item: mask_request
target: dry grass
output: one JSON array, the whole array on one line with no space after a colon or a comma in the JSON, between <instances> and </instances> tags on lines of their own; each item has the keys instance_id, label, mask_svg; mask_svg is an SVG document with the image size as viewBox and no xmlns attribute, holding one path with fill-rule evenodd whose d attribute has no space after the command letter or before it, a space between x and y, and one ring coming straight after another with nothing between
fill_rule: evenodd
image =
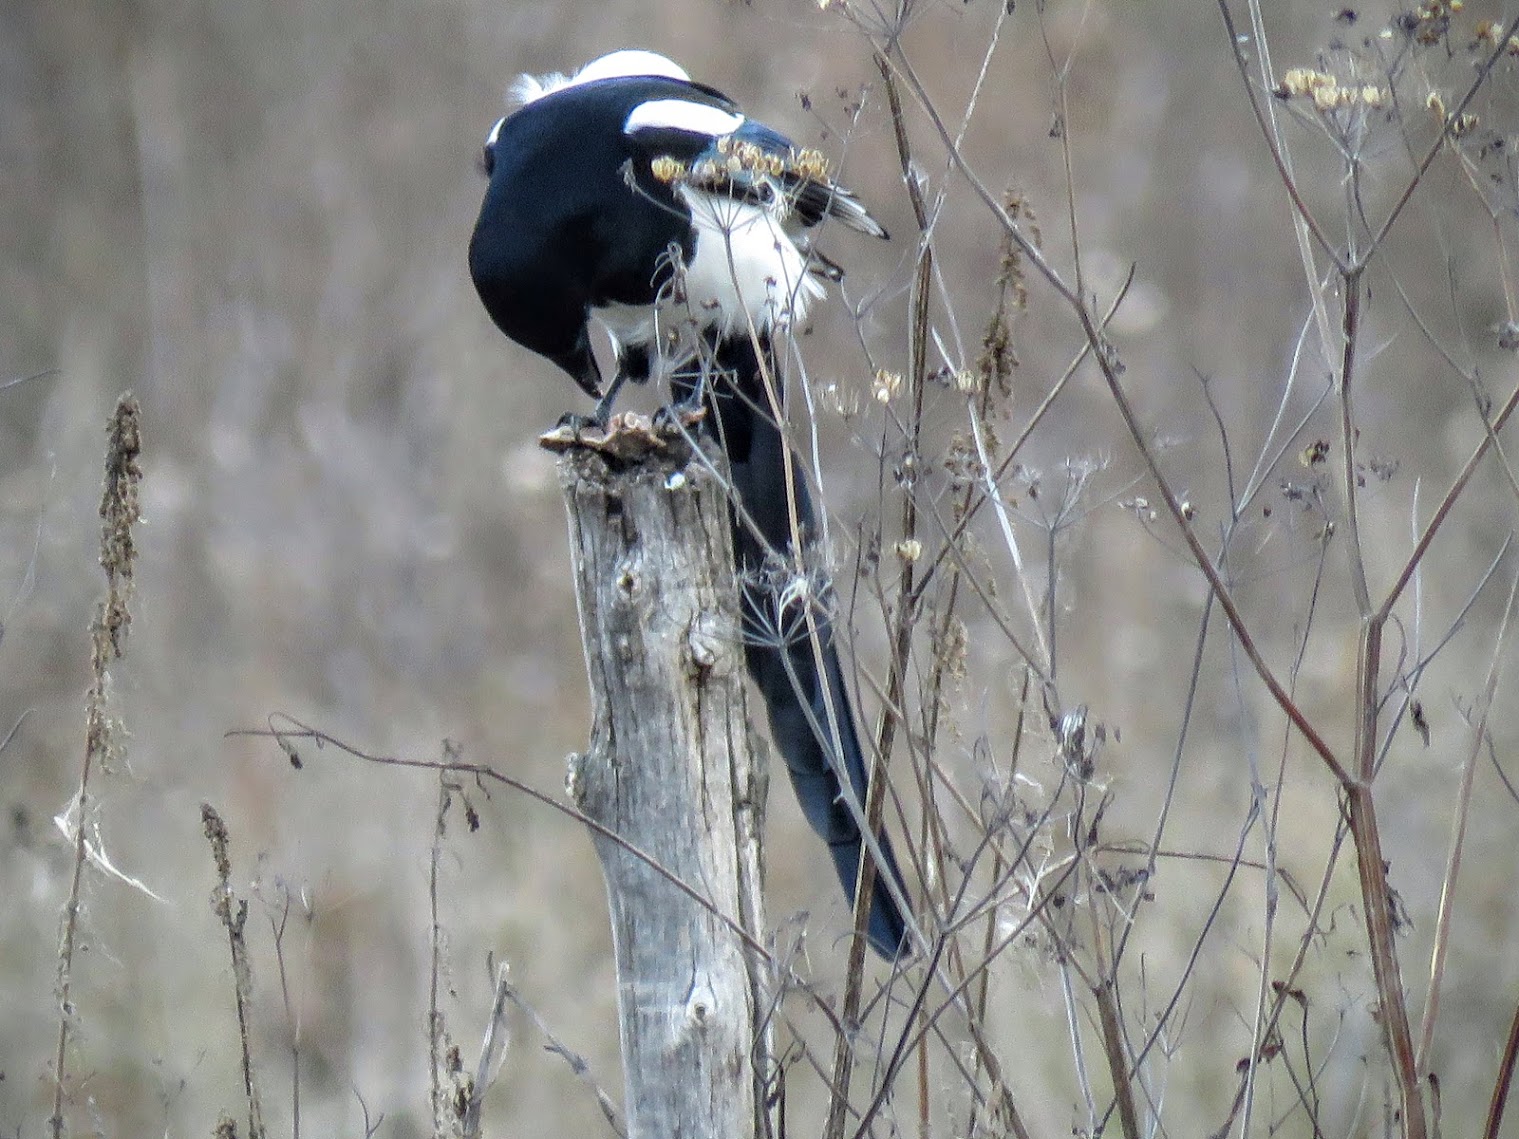
<instances>
[{"instance_id":1,"label":"dry grass","mask_svg":"<svg viewBox=\"0 0 1519 1139\"><path fill-rule=\"evenodd\" d=\"M502 342L471 295L462 254L480 190L471 164L508 78L632 43L663 50L832 158L895 234L890 246L828 241L851 275L799 348L798 440L828 503L837 585L855 634L862 702L894 775L881 809L913 842L935 967L849 981L836 886L783 788L771 797L769 911L787 946L806 929L777 1009L791 1135L825 1130L828 1082L852 1077L852 1109L913 1134L1144 1132L1157 1115L1172 1134L1374 1132L1412 1104L1456 1134L1482 1134L1501 1087L1519 986L1510 625L1518 493L1503 425L1514 396L1516 65L1480 3L1398 22L1395 9L1294 3L1232 6L1233 35L1215 5L914 4L905 28L863 3L311 4L101 3L0 8L0 307L7 336L0 391L0 792L8 814L0 870L0 1134L202 1134L246 1116L237 1001L271 1133L430 1135L429 1064L467 1086L484 1026L501 1024L497 963L511 966L511 1048L483 1111L496 1132L606 1134L620 1086L602 891L587 838L553 809L457 765L460 756L553 795L586 735L584 683L553 465L530 441L575 398L563 378ZM126 609L93 624L100 422L126 387L141 397L141 514L134 563L131 653L102 656ZM80 697L105 683L125 732L110 780L80 773ZM50 825L85 785L83 817L114 865L168 902L100 872ZM211 888L243 900L249 982L229 967ZM207 867L200 804L213 803L239 853L223 875ZM478 828L443 825L438 763L467 794ZM352 762L325 739L418 761L415 769ZM841 1050L832 1014L858 1000L865 1028ZM269 724L289 748L225 732Z\"/></svg>"}]
</instances>

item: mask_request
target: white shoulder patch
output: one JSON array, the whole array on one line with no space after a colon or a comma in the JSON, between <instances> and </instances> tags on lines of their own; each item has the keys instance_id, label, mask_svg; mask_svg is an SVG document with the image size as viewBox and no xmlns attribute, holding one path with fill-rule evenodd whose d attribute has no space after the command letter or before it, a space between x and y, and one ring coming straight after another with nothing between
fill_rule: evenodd
<instances>
[{"instance_id":1,"label":"white shoulder patch","mask_svg":"<svg viewBox=\"0 0 1519 1139\"><path fill-rule=\"evenodd\" d=\"M643 130L669 129L716 138L731 134L745 122L744 117L707 104L679 99L658 99L640 104L633 109L624 123L624 134L634 135Z\"/></svg>"},{"instance_id":2,"label":"white shoulder patch","mask_svg":"<svg viewBox=\"0 0 1519 1139\"><path fill-rule=\"evenodd\" d=\"M645 76L657 76L690 83L689 74L667 57L645 50L628 49L610 53L588 63L572 76L557 72L541 75L523 74L514 81L509 91L509 100L519 105L525 105L558 90L603 79Z\"/></svg>"},{"instance_id":3,"label":"white shoulder patch","mask_svg":"<svg viewBox=\"0 0 1519 1139\"><path fill-rule=\"evenodd\" d=\"M504 117L495 122L488 134L484 144L487 149L494 146L498 140L502 127L506 121Z\"/></svg>"}]
</instances>

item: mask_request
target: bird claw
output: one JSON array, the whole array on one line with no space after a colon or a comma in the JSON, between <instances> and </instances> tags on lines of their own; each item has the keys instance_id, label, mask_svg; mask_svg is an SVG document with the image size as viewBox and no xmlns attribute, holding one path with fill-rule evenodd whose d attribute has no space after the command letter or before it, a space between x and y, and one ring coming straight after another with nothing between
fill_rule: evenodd
<instances>
[{"instance_id":1,"label":"bird claw","mask_svg":"<svg viewBox=\"0 0 1519 1139\"><path fill-rule=\"evenodd\" d=\"M673 403L662 405L653 413L652 426L656 433L668 435L683 434L706 417L706 410L699 401L678 401Z\"/></svg>"},{"instance_id":2,"label":"bird claw","mask_svg":"<svg viewBox=\"0 0 1519 1139\"><path fill-rule=\"evenodd\" d=\"M586 415L574 412L566 412L557 420L552 434L559 435L568 434L578 443L587 433L602 437L608 433L609 423L608 417L600 413L599 406L597 412L590 415Z\"/></svg>"}]
</instances>

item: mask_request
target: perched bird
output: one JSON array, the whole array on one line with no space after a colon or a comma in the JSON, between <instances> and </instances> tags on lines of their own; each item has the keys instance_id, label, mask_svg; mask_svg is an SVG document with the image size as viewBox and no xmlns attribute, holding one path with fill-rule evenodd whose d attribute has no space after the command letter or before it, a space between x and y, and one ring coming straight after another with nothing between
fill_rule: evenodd
<instances>
[{"instance_id":1,"label":"perched bird","mask_svg":"<svg viewBox=\"0 0 1519 1139\"><path fill-rule=\"evenodd\" d=\"M863 846L874 846L878 859L868 927L870 945L892 960L908 949L906 924L892 891L904 898L901 873L885 836L864 845L857 810L866 798L867 771L826 607L827 579L799 574L794 539L816 534L815 510L785 438L773 336L798 321L843 271L812 248L804 234L829 219L876 238L887 234L854 195L831 180L822 157L743 115L733 101L654 52L620 51L594 61L572 76L522 77L513 90L521 106L491 127L482 162L489 182L469 250L470 273L489 316L509 338L554 362L598 402L593 419L604 424L623 381L666 380L680 402L701 400L731 466L733 537L742 584L746 661L767 706L773 735L811 827L828 842L840 880L852 901ZM592 323L601 324L611 343L616 373L605 383L591 344Z\"/></svg>"}]
</instances>

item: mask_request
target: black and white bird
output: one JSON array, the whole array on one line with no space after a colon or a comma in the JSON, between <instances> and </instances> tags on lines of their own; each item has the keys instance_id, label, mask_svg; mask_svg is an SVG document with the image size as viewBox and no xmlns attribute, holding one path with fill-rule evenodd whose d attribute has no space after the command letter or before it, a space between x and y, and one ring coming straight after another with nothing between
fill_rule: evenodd
<instances>
[{"instance_id":1,"label":"black and white bird","mask_svg":"<svg viewBox=\"0 0 1519 1139\"><path fill-rule=\"evenodd\" d=\"M468 253L471 275L489 316L509 338L557 364L598 402L594 418L604 424L623 381L665 380L678 400L702 399L729 460L734 488L733 536L743 587L747 663L767 706L773 734L810 825L828 842L840 880L852 901L862 849L873 847L877 860L867 937L878 953L893 959L908 949L902 876L887 840L863 844L859 810L866 798L867 771L826 607L827 582L798 575L793 539L817 532L811 498L787 452L773 339L800 321L842 271L812 247L808 235L830 219L878 239L887 234L854 195L830 179L823 157L744 115L725 94L694 81L672 61L647 51L619 51L594 61L572 76L522 77L513 88L520 107L494 124L484 145L483 164L489 183ZM610 342L616 373L605 381L593 349L592 325L601 325Z\"/></svg>"}]
</instances>

